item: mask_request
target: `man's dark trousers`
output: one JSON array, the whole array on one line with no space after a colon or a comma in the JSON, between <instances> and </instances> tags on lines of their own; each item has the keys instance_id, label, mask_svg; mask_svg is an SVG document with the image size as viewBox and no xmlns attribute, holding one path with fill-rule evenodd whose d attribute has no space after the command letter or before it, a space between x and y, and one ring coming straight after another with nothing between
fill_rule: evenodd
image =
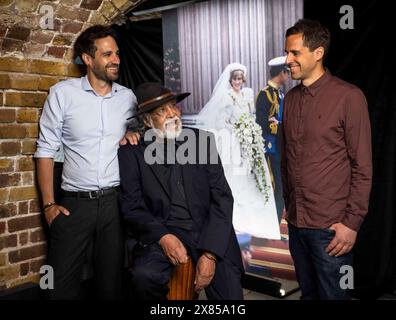
<instances>
[{"instance_id":1,"label":"man's dark trousers","mask_svg":"<svg viewBox=\"0 0 396 320\"><path fill-rule=\"evenodd\" d=\"M82 267L86 261L87 248L93 242L93 264L96 298L103 299L121 299L121 277L124 258L124 247L120 213L118 207L118 191L114 192L94 199L67 194L63 195L60 205L68 209L71 215L59 214L52 223L50 228L51 236L48 260L48 264L54 268L54 290L48 290L50 299L80 299Z\"/></svg>"}]
</instances>

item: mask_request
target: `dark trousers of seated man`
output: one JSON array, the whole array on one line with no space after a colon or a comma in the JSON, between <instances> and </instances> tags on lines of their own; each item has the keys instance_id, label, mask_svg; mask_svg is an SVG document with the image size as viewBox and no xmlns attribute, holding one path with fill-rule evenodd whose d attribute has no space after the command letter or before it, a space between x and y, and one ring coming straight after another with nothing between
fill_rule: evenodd
<instances>
[{"instance_id":1,"label":"dark trousers of seated man","mask_svg":"<svg viewBox=\"0 0 396 320\"><path fill-rule=\"evenodd\" d=\"M50 245L47 263L54 268L54 290L48 290L49 298L59 300L81 299L81 281L83 266L86 261L88 246L93 243L93 267L96 299L120 299L122 294L121 285L121 277L124 258L124 248L121 218L118 208L118 192L114 191L114 193L102 196L96 199L72 196L63 194L59 205L69 209L70 216L59 214L52 223L50 227Z\"/></svg>"},{"instance_id":2,"label":"dark trousers of seated man","mask_svg":"<svg viewBox=\"0 0 396 320\"><path fill-rule=\"evenodd\" d=\"M133 252L132 265L129 271L129 288L131 300L165 300L168 293L168 284L175 267L166 256L161 246L157 242L144 246L136 245ZM224 259L218 259L216 265L215 274L210 284L205 290L206 295L209 300L243 300L243 295L241 281L241 271L231 262ZM177 228L169 228L170 232L178 237L185 246L195 265L201 254L201 250L197 250L193 240L194 232L187 231Z\"/></svg>"}]
</instances>

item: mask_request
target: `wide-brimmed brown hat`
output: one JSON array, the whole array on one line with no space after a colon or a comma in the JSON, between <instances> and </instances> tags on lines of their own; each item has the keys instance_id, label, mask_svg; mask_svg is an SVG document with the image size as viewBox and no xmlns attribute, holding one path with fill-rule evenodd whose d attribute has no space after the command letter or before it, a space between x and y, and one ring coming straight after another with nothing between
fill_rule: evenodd
<instances>
[{"instance_id":1,"label":"wide-brimmed brown hat","mask_svg":"<svg viewBox=\"0 0 396 320\"><path fill-rule=\"evenodd\" d=\"M134 91L138 104L138 110L135 115L127 119L128 120L135 117L145 113L149 112L171 100L175 99L177 103L181 101L191 94L189 92L176 94L171 91L170 89L163 87L161 83L153 82L149 82L139 85Z\"/></svg>"}]
</instances>

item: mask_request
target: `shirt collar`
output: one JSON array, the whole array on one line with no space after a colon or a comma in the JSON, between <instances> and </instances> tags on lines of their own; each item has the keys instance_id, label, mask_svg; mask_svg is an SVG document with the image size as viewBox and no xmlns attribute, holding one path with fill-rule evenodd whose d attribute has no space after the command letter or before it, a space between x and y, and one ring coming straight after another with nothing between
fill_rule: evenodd
<instances>
[{"instance_id":1,"label":"shirt collar","mask_svg":"<svg viewBox=\"0 0 396 320\"><path fill-rule=\"evenodd\" d=\"M326 68L325 69L325 73L318 79L315 82L308 86L304 86L301 82L301 89L304 94L306 92L313 96L315 96L320 90L330 79L332 75L331 75L330 71Z\"/></svg>"},{"instance_id":2,"label":"shirt collar","mask_svg":"<svg viewBox=\"0 0 396 320\"><path fill-rule=\"evenodd\" d=\"M91 91L96 95L97 95L94 89L93 89L86 75L86 76L82 77L82 83L81 83L83 91ZM112 82L112 91L105 96L106 97L110 96L111 97L120 90L120 86L115 82Z\"/></svg>"}]
</instances>

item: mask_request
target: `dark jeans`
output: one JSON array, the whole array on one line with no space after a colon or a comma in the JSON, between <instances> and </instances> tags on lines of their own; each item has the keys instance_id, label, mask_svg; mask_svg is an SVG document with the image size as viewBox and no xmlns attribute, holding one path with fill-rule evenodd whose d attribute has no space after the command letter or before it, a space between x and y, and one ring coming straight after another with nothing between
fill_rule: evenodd
<instances>
[{"instance_id":1,"label":"dark jeans","mask_svg":"<svg viewBox=\"0 0 396 320\"><path fill-rule=\"evenodd\" d=\"M347 289L342 289L340 285L340 280L344 273L340 273L340 268L344 265L352 266L352 252L339 257L331 256L324 250L333 238L336 233L330 229L317 229L297 228L289 223L289 247L295 266L297 278L300 285L302 295L301 299L346 300L351 299Z\"/></svg>"},{"instance_id":2,"label":"dark jeans","mask_svg":"<svg viewBox=\"0 0 396 320\"><path fill-rule=\"evenodd\" d=\"M53 267L54 273L54 289L48 292L50 299L81 299L81 282L82 268L86 259L88 246L93 243L93 263L96 298L105 299L121 299L121 277L124 255L124 248L120 214L118 208L118 196L116 192L113 194L104 196L96 199L69 197L63 196L60 204L69 210L70 216L59 214L52 223L50 227L51 239L47 263Z\"/></svg>"}]
</instances>

